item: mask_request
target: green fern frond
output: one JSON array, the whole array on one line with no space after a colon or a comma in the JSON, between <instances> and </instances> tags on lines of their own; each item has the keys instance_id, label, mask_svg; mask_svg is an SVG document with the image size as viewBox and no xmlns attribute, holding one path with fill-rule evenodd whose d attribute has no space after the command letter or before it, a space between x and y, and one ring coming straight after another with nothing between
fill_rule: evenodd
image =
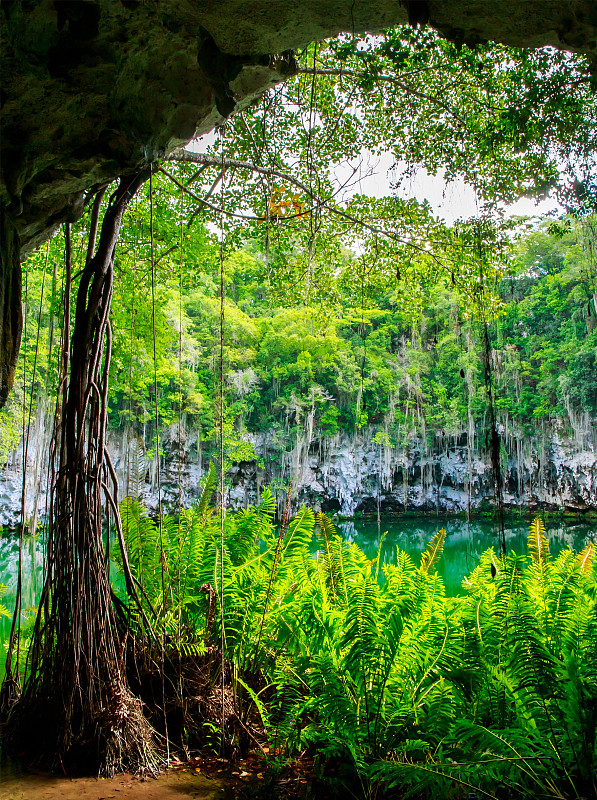
<instances>
[{"instance_id":1,"label":"green fern frond","mask_svg":"<svg viewBox=\"0 0 597 800\"><path fill-rule=\"evenodd\" d=\"M327 514L320 512L316 514L316 533L318 541L323 544L329 543L331 540L337 533L336 529L332 521Z\"/></svg>"},{"instance_id":2,"label":"green fern frond","mask_svg":"<svg viewBox=\"0 0 597 800\"><path fill-rule=\"evenodd\" d=\"M188 656L192 656L197 657L202 656L205 652L205 645L201 642L192 642L182 640L184 641L179 642L178 645L183 653Z\"/></svg>"},{"instance_id":3,"label":"green fern frond","mask_svg":"<svg viewBox=\"0 0 597 800\"><path fill-rule=\"evenodd\" d=\"M301 556L310 551L309 549L313 536L315 520L313 511L305 506L302 506L296 516L289 524L284 542L283 557L289 567L294 563L303 561Z\"/></svg>"},{"instance_id":4,"label":"green fern frond","mask_svg":"<svg viewBox=\"0 0 597 800\"><path fill-rule=\"evenodd\" d=\"M349 585L349 601L344 630L339 646L344 650L344 668L361 693L365 694L373 689L371 682L373 674L380 669L385 647L385 642L380 623L380 592L378 584L373 581L369 575L364 574L358 584Z\"/></svg>"},{"instance_id":5,"label":"green fern frond","mask_svg":"<svg viewBox=\"0 0 597 800\"><path fill-rule=\"evenodd\" d=\"M131 471L129 479L129 490L130 496L136 500L140 500L141 494L141 488L143 484L147 466L145 455L143 442L140 437L136 437L134 449L134 456L132 460Z\"/></svg>"},{"instance_id":6,"label":"green fern frond","mask_svg":"<svg viewBox=\"0 0 597 800\"><path fill-rule=\"evenodd\" d=\"M446 533L445 529L441 528L432 538L422 556L420 568L422 572L428 573L432 571L442 555L445 541Z\"/></svg>"},{"instance_id":7,"label":"green fern frond","mask_svg":"<svg viewBox=\"0 0 597 800\"><path fill-rule=\"evenodd\" d=\"M588 573L591 569L594 562L596 547L594 542L590 542L576 557L576 562L579 566L582 573Z\"/></svg>"},{"instance_id":8,"label":"green fern frond","mask_svg":"<svg viewBox=\"0 0 597 800\"><path fill-rule=\"evenodd\" d=\"M9 617L10 613L4 604L0 603L0 617L4 616ZM0 584L0 598L6 593L6 584Z\"/></svg>"},{"instance_id":9,"label":"green fern frond","mask_svg":"<svg viewBox=\"0 0 597 800\"><path fill-rule=\"evenodd\" d=\"M266 487L262 490L259 504L256 508L256 511L265 516L271 518L274 516L276 509L276 500L269 487Z\"/></svg>"},{"instance_id":10,"label":"green fern frond","mask_svg":"<svg viewBox=\"0 0 597 800\"><path fill-rule=\"evenodd\" d=\"M538 566L544 567L547 563L549 559L549 547L544 524L541 518L537 516L532 522L530 526L528 543L530 552L534 562Z\"/></svg>"},{"instance_id":11,"label":"green fern frond","mask_svg":"<svg viewBox=\"0 0 597 800\"><path fill-rule=\"evenodd\" d=\"M264 728L267 731L270 726L270 718L266 706L260 698L258 693L250 686L238 676L236 679L240 685L248 694L258 711ZM268 686L260 691L271 687Z\"/></svg>"},{"instance_id":12,"label":"green fern frond","mask_svg":"<svg viewBox=\"0 0 597 800\"><path fill-rule=\"evenodd\" d=\"M204 479L202 492L197 506L199 516L204 517L207 513L210 500L214 491L216 480L216 470L212 461L210 463L207 474Z\"/></svg>"},{"instance_id":13,"label":"green fern frond","mask_svg":"<svg viewBox=\"0 0 597 800\"><path fill-rule=\"evenodd\" d=\"M120 511L124 538L131 566L137 577L142 583L146 581L149 592L153 590L153 586L157 573L161 571L159 528L149 515L148 511L143 504L130 497L126 497L120 505Z\"/></svg>"},{"instance_id":14,"label":"green fern frond","mask_svg":"<svg viewBox=\"0 0 597 800\"><path fill-rule=\"evenodd\" d=\"M315 530L317 539L323 550L322 566L326 577L326 584L333 600L339 599L340 593L346 600L346 579L345 581L343 542L337 534L334 524L326 514L319 512L316 517L316 525ZM344 590L340 592L341 586Z\"/></svg>"}]
</instances>

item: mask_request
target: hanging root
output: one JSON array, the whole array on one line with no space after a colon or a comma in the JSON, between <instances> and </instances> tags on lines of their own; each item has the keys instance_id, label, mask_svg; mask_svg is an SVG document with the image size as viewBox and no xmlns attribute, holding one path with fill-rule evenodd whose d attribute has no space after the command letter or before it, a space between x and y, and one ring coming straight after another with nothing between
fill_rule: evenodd
<instances>
[{"instance_id":1,"label":"hanging root","mask_svg":"<svg viewBox=\"0 0 597 800\"><path fill-rule=\"evenodd\" d=\"M99 777L111 777L122 772L156 775L165 767L166 763L156 738L156 733L144 715L141 701L132 695L123 682L113 686L105 703L88 723L73 719L68 731L61 729L64 717L59 698L36 697L34 702L28 704L16 703L8 716L2 741L4 747L28 765L70 776L95 774Z\"/></svg>"},{"instance_id":2,"label":"hanging root","mask_svg":"<svg viewBox=\"0 0 597 800\"><path fill-rule=\"evenodd\" d=\"M17 752L60 771L93 772L106 776L125 769L155 773L161 765L155 734L142 712L142 704L129 692L124 661L123 625L116 616L108 571L109 560L104 541L102 501L109 479L110 465L106 460L107 399L111 346L109 317L112 291L114 253L124 210L148 173L122 178L104 213L99 242L94 252L101 197L95 198L87 258L79 283L70 352L63 353L63 376L70 372L68 384L61 383L59 409L56 416L55 451L58 468L53 474L47 545L46 579L29 655L29 669L20 699L11 707L7 728L9 742ZM64 342L68 341L68 316L65 310ZM111 510L117 519L118 509L115 501Z\"/></svg>"},{"instance_id":3,"label":"hanging root","mask_svg":"<svg viewBox=\"0 0 597 800\"><path fill-rule=\"evenodd\" d=\"M165 761L156 748L155 735L154 731L143 714L141 701L130 693L122 684L113 687L108 705L100 710L96 717L92 733L92 749L97 753L100 766L100 776L111 777L117 773L125 771L156 775L165 765Z\"/></svg>"}]
</instances>

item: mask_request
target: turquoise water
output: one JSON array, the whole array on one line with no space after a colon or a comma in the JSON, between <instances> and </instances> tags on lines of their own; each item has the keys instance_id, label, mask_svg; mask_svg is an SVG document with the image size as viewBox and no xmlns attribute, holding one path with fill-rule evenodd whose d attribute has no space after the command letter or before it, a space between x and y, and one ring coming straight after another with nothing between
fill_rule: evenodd
<instances>
[{"instance_id":1,"label":"turquoise water","mask_svg":"<svg viewBox=\"0 0 597 800\"><path fill-rule=\"evenodd\" d=\"M5 586L5 593L0 598L0 603L7 607L11 613L11 617L0 616L0 672L3 672L4 663L2 643L8 639L12 622L12 612L14 608L18 575L19 555L19 537L17 533L8 529L0 529L0 584ZM22 565L23 578L22 607L25 616L32 613L39 599L43 585L43 545L41 533L34 536L25 536L23 540Z\"/></svg>"},{"instance_id":2,"label":"turquoise water","mask_svg":"<svg viewBox=\"0 0 597 800\"><path fill-rule=\"evenodd\" d=\"M382 535L387 532L382 544L382 563L396 563L396 552L398 547L410 554L418 565L421 554L432 537L440 528L444 528L447 534L442 558L439 563L437 570L445 581L447 594L454 595L462 591L461 581L475 567L482 552L492 546L499 552L498 528L490 521L476 520L468 522L457 517L415 516L410 516L382 518L379 527L376 521L356 520L339 523L337 527L346 539L359 545L370 559L376 557ZM555 515L545 515L544 520L550 544L550 552L555 555L568 546L580 551L590 540L597 540L597 518L591 521L582 518L576 521L564 520ZM506 549L521 553L527 552L527 541L530 519L516 518L505 523Z\"/></svg>"},{"instance_id":3,"label":"turquoise water","mask_svg":"<svg viewBox=\"0 0 597 800\"><path fill-rule=\"evenodd\" d=\"M497 532L492 522L479 520L469 522L455 517L415 516L383 517L378 528L376 521L358 519L337 523L338 530L347 540L357 543L371 559L377 555L380 539L384 532L388 532L382 544L382 563L395 563L397 547L409 553L417 563L428 542L440 527L445 527L447 534L444 553L437 570L446 583L447 592L452 595L460 592L462 579L474 568L481 553L492 545L498 550ZM590 539L597 539L597 520L563 521L560 517L546 515L544 519L548 534L551 551L554 555L569 545L580 551ZM43 538L39 535L25 537L22 558L24 580L23 585L23 609L35 607L43 586ZM0 534L0 584L6 584L6 592L0 600L11 612L14 606L19 556L19 538L15 532L5 529ZM524 518L506 522L505 529L508 550L525 553L529 521ZM11 621L9 617L0 617L0 644L8 638ZM4 659L0 650L0 663Z\"/></svg>"}]
</instances>

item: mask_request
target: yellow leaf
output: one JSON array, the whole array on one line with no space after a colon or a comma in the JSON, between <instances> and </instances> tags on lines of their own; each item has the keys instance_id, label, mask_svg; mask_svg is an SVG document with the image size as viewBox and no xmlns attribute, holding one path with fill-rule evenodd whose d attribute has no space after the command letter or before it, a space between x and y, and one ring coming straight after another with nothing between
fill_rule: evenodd
<instances>
[{"instance_id":1,"label":"yellow leaf","mask_svg":"<svg viewBox=\"0 0 597 800\"><path fill-rule=\"evenodd\" d=\"M582 572L586 573L591 569L594 560L596 547L594 542L590 542L576 557L576 561L579 565Z\"/></svg>"},{"instance_id":2,"label":"yellow leaf","mask_svg":"<svg viewBox=\"0 0 597 800\"><path fill-rule=\"evenodd\" d=\"M536 517L532 522L530 526L529 537L529 550L536 565L545 566L549 558L549 546L543 521L540 517Z\"/></svg>"}]
</instances>

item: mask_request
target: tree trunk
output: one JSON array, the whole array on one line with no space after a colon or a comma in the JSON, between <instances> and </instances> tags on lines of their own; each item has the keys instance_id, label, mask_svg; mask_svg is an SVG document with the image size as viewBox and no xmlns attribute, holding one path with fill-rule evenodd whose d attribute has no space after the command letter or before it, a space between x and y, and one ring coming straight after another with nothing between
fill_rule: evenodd
<instances>
[{"instance_id":1,"label":"tree trunk","mask_svg":"<svg viewBox=\"0 0 597 800\"><path fill-rule=\"evenodd\" d=\"M105 776L124 769L155 769L159 762L151 728L142 714L141 703L129 693L125 668L126 632L116 621L102 528L102 498L111 483L106 446L107 399L111 341L109 316L112 294L114 253L125 208L148 174L142 173L121 180L105 211L97 252L93 255L101 197L94 204L87 260L79 284L70 349L70 379L63 400L57 443L58 469L53 487L47 550L47 576L30 653L31 664L21 696L10 713L9 732L15 745L53 767L73 772L94 771Z\"/></svg>"}]
</instances>

